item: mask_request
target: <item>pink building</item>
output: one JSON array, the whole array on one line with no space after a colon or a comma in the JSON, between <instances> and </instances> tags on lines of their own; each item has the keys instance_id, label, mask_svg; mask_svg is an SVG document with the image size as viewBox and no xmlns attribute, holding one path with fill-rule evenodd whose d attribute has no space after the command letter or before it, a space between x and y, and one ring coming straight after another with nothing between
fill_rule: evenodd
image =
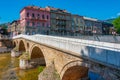
<instances>
[{"instance_id":1,"label":"pink building","mask_svg":"<svg viewBox=\"0 0 120 80\"><path fill-rule=\"evenodd\" d=\"M34 6L26 6L28 7L24 7L20 12L20 27L21 25L20 29L22 34L37 34L35 33L48 34L49 33L50 23L50 11L46 8L42 8Z\"/></svg>"}]
</instances>

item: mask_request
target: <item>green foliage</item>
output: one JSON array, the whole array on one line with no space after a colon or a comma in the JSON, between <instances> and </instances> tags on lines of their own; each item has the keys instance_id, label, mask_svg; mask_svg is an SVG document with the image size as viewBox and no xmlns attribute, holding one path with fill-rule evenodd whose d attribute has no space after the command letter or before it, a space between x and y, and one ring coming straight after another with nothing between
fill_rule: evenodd
<instances>
[{"instance_id":1,"label":"green foliage","mask_svg":"<svg viewBox=\"0 0 120 80\"><path fill-rule=\"evenodd\" d=\"M4 29L7 29L9 27L5 25L2 25L3 30Z\"/></svg>"},{"instance_id":2,"label":"green foliage","mask_svg":"<svg viewBox=\"0 0 120 80\"><path fill-rule=\"evenodd\" d=\"M21 56L20 55L19 59L30 60L29 52L23 52Z\"/></svg>"},{"instance_id":3,"label":"green foliage","mask_svg":"<svg viewBox=\"0 0 120 80\"><path fill-rule=\"evenodd\" d=\"M13 50L17 52L19 51L18 47L16 46Z\"/></svg>"},{"instance_id":4,"label":"green foliage","mask_svg":"<svg viewBox=\"0 0 120 80\"><path fill-rule=\"evenodd\" d=\"M54 74L53 72L54 76L58 79L56 80L60 80L60 77L58 73L57 74L57 70L55 70Z\"/></svg>"},{"instance_id":5,"label":"green foliage","mask_svg":"<svg viewBox=\"0 0 120 80\"><path fill-rule=\"evenodd\" d=\"M46 66L39 66L38 69L39 74L41 72L42 72L45 67Z\"/></svg>"},{"instance_id":6,"label":"green foliage","mask_svg":"<svg viewBox=\"0 0 120 80\"><path fill-rule=\"evenodd\" d=\"M4 29L7 29L8 27L8 26L5 22L4 24L0 24L0 27Z\"/></svg>"},{"instance_id":7,"label":"green foliage","mask_svg":"<svg viewBox=\"0 0 120 80\"><path fill-rule=\"evenodd\" d=\"M111 23L112 25L112 23L115 19L114 17L113 19L110 19L106 20L107 23Z\"/></svg>"},{"instance_id":8,"label":"green foliage","mask_svg":"<svg viewBox=\"0 0 120 80\"><path fill-rule=\"evenodd\" d=\"M119 33L120 35L120 16L114 20L113 23L114 26L118 34Z\"/></svg>"},{"instance_id":9,"label":"green foliage","mask_svg":"<svg viewBox=\"0 0 120 80\"><path fill-rule=\"evenodd\" d=\"M33 68L35 69L22 70L17 70L17 75L19 79L17 80L38 80L38 74L39 76L38 68Z\"/></svg>"},{"instance_id":10,"label":"green foliage","mask_svg":"<svg viewBox=\"0 0 120 80\"><path fill-rule=\"evenodd\" d=\"M7 28L8 28L7 24L0 24L0 33L3 35L8 35L8 33Z\"/></svg>"}]
</instances>

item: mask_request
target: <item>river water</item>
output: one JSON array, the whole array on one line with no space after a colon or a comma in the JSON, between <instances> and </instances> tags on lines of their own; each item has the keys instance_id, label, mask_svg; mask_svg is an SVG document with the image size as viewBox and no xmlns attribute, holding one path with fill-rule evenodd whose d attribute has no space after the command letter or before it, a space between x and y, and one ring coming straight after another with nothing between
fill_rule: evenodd
<instances>
[{"instance_id":1,"label":"river water","mask_svg":"<svg viewBox=\"0 0 120 80\"><path fill-rule=\"evenodd\" d=\"M33 69L23 70L22 71L19 67L19 59L17 58L11 58L10 53L3 53L5 54L0 54L0 80L38 80L38 76L41 71L46 67L44 66L40 66ZM88 77L89 75L90 80L105 80L97 74L93 73L94 72L89 72Z\"/></svg>"},{"instance_id":2,"label":"river water","mask_svg":"<svg viewBox=\"0 0 120 80\"><path fill-rule=\"evenodd\" d=\"M23 70L22 71L19 67L19 59L17 58L11 58L10 53L3 53L5 54L0 54L0 80L38 80L38 76L40 72L39 70L40 66L33 69ZM43 68L45 67L40 67Z\"/></svg>"}]
</instances>

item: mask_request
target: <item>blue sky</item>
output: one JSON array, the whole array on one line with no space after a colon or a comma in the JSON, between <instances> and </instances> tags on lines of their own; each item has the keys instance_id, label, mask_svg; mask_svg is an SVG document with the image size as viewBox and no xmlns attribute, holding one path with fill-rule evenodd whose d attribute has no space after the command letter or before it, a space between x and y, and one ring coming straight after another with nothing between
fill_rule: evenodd
<instances>
[{"instance_id":1,"label":"blue sky","mask_svg":"<svg viewBox=\"0 0 120 80\"><path fill-rule=\"evenodd\" d=\"M34 5L44 7L48 5L51 6L58 8L65 9L70 12L74 14L78 14L84 16L96 18L101 20L105 20L111 18L118 17L116 16L120 15L120 0L1 0L0 3L0 24L3 23L7 22L11 22L13 20L19 19L19 13L21 9L25 6L30 5Z\"/></svg>"}]
</instances>

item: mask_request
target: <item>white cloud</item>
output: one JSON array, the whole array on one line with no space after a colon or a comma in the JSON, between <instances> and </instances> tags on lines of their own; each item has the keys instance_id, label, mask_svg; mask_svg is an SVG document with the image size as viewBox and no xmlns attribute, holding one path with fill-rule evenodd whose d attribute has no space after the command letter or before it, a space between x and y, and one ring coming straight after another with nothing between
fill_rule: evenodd
<instances>
[{"instance_id":1,"label":"white cloud","mask_svg":"<svg viewBox=\"0 0 120 80\"><path fill-rule=\"evenodd\" d=\"M120 16L120 12L116 14L118 15L116 16Z\"/></svg>"}]
</instances>

